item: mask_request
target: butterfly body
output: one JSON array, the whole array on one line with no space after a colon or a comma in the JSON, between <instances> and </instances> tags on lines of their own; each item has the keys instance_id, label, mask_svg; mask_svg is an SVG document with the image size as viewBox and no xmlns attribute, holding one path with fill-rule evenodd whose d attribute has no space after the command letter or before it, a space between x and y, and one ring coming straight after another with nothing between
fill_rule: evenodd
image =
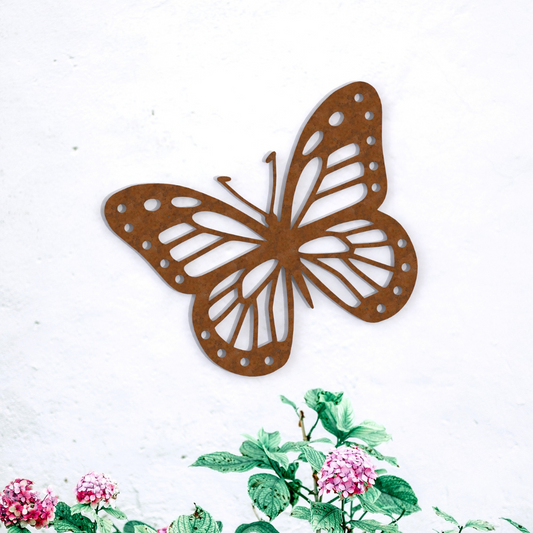
<instances>
[{"instance_id":1,"label":"butterfly body","mask_svg":"<svg viewBox=\"0 0 533 533\"><path fill-rule=\"evenodd\" d=\"M309 305L313 306L309 286L315 286L350 314L369 322L379 322L397 313L409 299L416 280L417 265L415 252L408 235L398 222L378 210L385 197L387 186L381 143L381 105L376 92L369 84L358 82L340 88L324 100L313 113L301 132L290 163L278 214L274 210L276 185L275 152L266 159L273 165L273 191L268 212L255 207L234 192L238 198L257 211L261 221L226 203L190 188L166 184L146 184L129 187L110 196L105 205L105 217L112 230L145 258L165 281L177 291L195 295L192 317L194 331L203 350L215 363L229 371L244 375L265 375L282 367L289 358L294 330L294 285ZM227 176L217 180L230 190ZM227 221L240 225L237 229L224 227Z\"/></svg>"}]
</instances>

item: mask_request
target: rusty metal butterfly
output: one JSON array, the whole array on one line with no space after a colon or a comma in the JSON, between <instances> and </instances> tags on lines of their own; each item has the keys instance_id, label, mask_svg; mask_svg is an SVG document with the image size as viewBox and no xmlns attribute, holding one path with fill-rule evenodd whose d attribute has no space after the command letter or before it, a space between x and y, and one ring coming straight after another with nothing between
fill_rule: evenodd
<instances>
[{"instance_id":1,"label":"rusty metal butterfly","mask_svg":"<svg viewBox=\"0 0 533 533\"><path fill-rule=\"evenodd\" d=\"M110 196L105 205L105 217L111 229L145 258L166 282L176 291L195 295L192 317L194 331L201 346L210 359L226 370L243 375L255 376L268 374L282 367L289 358L293 338L294 288L313 306L309 286L313 285L348 312L366 322L378 322L393 316L403 307L411 295L417 277L417 260L410 238L398 222L378 210L386 195L387 186L381 139L382 108L378 94L370 84L358 82L349 84L333 92L320 103L302 129L290 161L280 203L280 214L275 214L276 174L276 156L274 151L265 160L272 165L273 186L268 210L264 211L247 201L230 187L228 177L217 178L222 185L254 211L257 216L251 216L228 204L190 188L166 184L146 184L129 187Z\"/></svg>"}]
</instances>

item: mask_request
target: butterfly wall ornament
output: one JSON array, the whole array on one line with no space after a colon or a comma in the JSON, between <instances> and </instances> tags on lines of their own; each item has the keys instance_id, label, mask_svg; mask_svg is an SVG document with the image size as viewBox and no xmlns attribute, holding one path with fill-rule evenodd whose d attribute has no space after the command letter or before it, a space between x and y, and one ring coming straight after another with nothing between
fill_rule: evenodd
<instances>
[{"instance_id":1,"label":"butterfly wall ornament","mask_svg":"<svg viewBox=\"0 0 533 533\"><path fill-rule=\"evenodd\" d=\"M253 217L226 203L190 188L166 184L145 184L128 187L111 195L105 203L105 218L111 229L122 239L143 256L166 282L177 291L195 295L192 311L192 324L199 343L210 359L226 370L243 375L256 376L268 374L282 367L289 358L293 337L295 287L309 305L313 307L309 286L313 285L346 311L367 322L378 322L393 316L405 305L413 290L417 274L417 260L410 238L399 222L378 210L385 198L387 186L381 139L382 110L379 97L373 86L357 81L337 89L320 103L302 129L290 161L278 209L276 214L276 155L273 151L265 160L272 165L272 186L268 209L264 211L250 203L232 189L228 177L217 177L220 184L255 212Z\"/></svg>"}]
</instances>

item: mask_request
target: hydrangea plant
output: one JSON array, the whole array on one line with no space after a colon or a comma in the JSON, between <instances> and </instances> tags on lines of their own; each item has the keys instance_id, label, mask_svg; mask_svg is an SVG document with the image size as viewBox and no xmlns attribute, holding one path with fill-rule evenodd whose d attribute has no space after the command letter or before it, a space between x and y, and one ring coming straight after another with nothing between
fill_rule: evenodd
<instances>
[{"instance_id":1,"label":"hydrangea plant","mask_svg":"<svg viewBox=\"0 0 533 533\"><path fill-rule=\"evenodd\" d=\"M351 533L356 530L371 533L399 533L398 523L402 517L420 511L416 495L408 482L397 476L388 474L383 465L398 467L396 458L384 455L376 448L391 438L384 427L368 420L356 424L351 404L343 394L314 389L305 393L305 403L315 414L315 419L308 433L305 428L305 414L295 403L283 396L280 400L294 409L301 432L301 440L282 442L279 431L270 433L260 428L256 438L246 435L238 455L224 451L201 455L192 466L204 466L220 472L247 472L253 469L267 470L251 475L248 480L248 490L258 521L238 526L236 533L278 533L271 521L290 507L293 518L305 521L312 532ZM116 507L118 484L104 474L89 471L77 484L74 492L78 503L71 506L59 500L49 487L43 497L34 489L32 480L18 478L7 485L0 497L0 520L11 533L30 533L27 527L42 528L53 527L57 533L221 533L224 526L206 511L195 504L193 514L180 516L168 526L159 529L138 520L127 521L126 515ZM495 526L482 520L469 520L463 525L450 515L434 507L436 514L453 526L436 533L462 533L463 529L470 528L480 531L493 531ZM508 518L502 518L523 533L530 533L525 527ZM321 426L328 433L327 437L314 438L314 431ZM125 522L120 528L116 520Z\"/></svg>"}]
</instances>

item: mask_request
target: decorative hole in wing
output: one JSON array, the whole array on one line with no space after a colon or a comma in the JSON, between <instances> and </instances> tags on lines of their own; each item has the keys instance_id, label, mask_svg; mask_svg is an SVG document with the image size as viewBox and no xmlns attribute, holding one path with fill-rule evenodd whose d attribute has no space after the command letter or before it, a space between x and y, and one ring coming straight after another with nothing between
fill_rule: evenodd
<instances>
[{"instance_id":1,"label":"decorative hole in wing","mask_svg":"<svg viewBox=\"0 0 533 533\"><path fill-rule=\"evenodd\" d=\"M369 221L363 220L355 220L336 225L328 229L328 231L336 232L340 232L344 233L364 227L373 225L373 223Z\"/></svg>"},{"instance_id":2,"label":"decorative hole in wing","mask_svg":"<svg viewBox=\"0 0 533 533\"><path fill-rule=\"evenodd\" d=\"M195 230L193 226L185 223L181 223L171 227L165 230L159 234L158 238L162 244L167 244Z\"/></svg>"},{"instance_id":3,"label":"decorative hole in wing","mask_svg":"<svg viewBox=\"0 0 533 533\"><path fill-rule=\"evenodd\" d=\"M359 149L359 145L355 143L351 143L335 151L329 155L327 162L327 166L328 168L350 159L358 155L360 150Z\"/></svg>"},{"instance_id":4,"label":"decorative hole in wing","mask_svg":"<svg viewBox=\"0 0 533 533\"><path fill-rule=\"evenodd\" d=\"M337 111L330 116L329 120L329 124L334 127L341 125L344 120L344 116L342 112Z\"/></svg>"},{"instance_id":5,"label":"decorative hole in wing","mask_svg":"<svg viewBox=\"0 0 533 533\"><path fill-rule=\"evenodd\" d=\"M258 240L265 240L260 235L251 230L244 224L230 217L216 213L207 211L194 213L192 217L195 223L207 229L211 229L215 231L232 235L240 236L247 239Z\"/></svg>"},{"instance_id":6,"label":"decorative hole in wing","mask_svg":"<svg viewBox=\"0 0 533 533\"><path fill-rule=\"evenodd\" d=\"M197 253L206 248L210 245L220 240L221 237L202 232L201 234L194 236L172 248L170 251L170 255L177 261L181 261Z\"/></svg>"},{"instance_id":7,"label":"decorative hole in wing","mask_svg":"<svg viewBox=\"0 0 533 533\"><path fill-rule=\"evenodd\" d=\"M360 302L353 292L337 273L332 272L333 268L328 265L320 265L303 258L300 260L316 277L321 282L338 298L350 307L357 307L360 303Z\"/></svg>"},{"instance_id":8,"label":"decorative hole in wing","mask_svg":"<svg viewBox=\"0 0 533 533\"><path fill-rule=\"evenodd\" d=\"M248 298L266 281L273 271L278 263L278 260L273 259L259 265L253 269L243 278L242 287L243 297Z\"/></svg>"},{"instance_id":9,"label":"decorative hole in wing","mask_svg":"<svg viewBox=\"0 0 533 533\"><path fill-rule=\"evenodd\" d=\"M223 292L228 288L234 285L244 271L244 269L242 269L236 272L235 272L226 278L217 285L212 291L209 296L209 300L211 300L218 295Z\"/></svg>"},{"instance_id":10,"label":"decorative hole in wing","mask_svg":"<svg viewBox=\"0 0 533 533\"><path fill-rule=\"evenodd\" d=\"M319 145L322 140L324 135L322 131L317 131L310 137L305 146L302 152L304 156L308 155Z\"/></svg>"},{"instance_id":11,"label":"decorative hole in wing","mask_svg":"<svg viewBox=\"0 0 533 533\"><path fill-rule=\"evenodd\" d=\"M373 229L368 230L370 231L359 232L353 235L348 236L347 238L350 242L354 244L371 243L376 243L383 242L387 240L387 236L383 230Z\"/></svg>"},{"instance_id":12,"label":"decorative hole in wing","mask_svg":"<svg viewBox=\"0 0 533 533\"><path fill-rule=\"evenodd\" d=\"M289 326L288 318L289 314L288 305L287 284L290 283L290 279L287 279L286 273L284 268L281 268L275 284L274 293L271 289L270 298L271 300L270 305L275 327L276 338L278 342L282 342L287 338Z\"/></svg>"},{"instance_id":13,"label":"decorative hole in wing","mask_svg":"<svg viewBox=\"0 0 533 533\"><path fill-rule=\"evenodd\" d=\"M353 163L326 174L322 181L318 190L319 193L326 191L357 179L364 175L364 165L361 163Z\"/></svg>"},{"instance_id":14,"label":"decorative hole in wing","mask_svg":"<svg viewBox=\"0 0 533 533\"><path fill-rule=\"evenodd\" d=\"M258 318L257 322L258 330L257 336L258 342L258 347L268 344L272 341L272 336L269 305L270 299L270 293L272 286L272 282L271 282L258 294L256 307L258 314Z\"/></svg>"},{"instance_id":15,"label":"decorative hole in wing","mask_svg":"<svg viewBox=\"0 0 533 533\"><path fill-rule=\"evenodd\" d=\"M211 320L215 321L220 318L223 314L225 312L232 307L233 302L235 302L238 297L238 293L237 289L233 290L216 301L209 309L208 313Z\"/></svg>"},{"instance_id":16,"label":"decorative hole in wing","mask_svg":"<svg viewBox=\"0 0 533 533\"><path fill-rule=\"evenodd\" d=\"M198 277L214 270L236 259L258 247L260 245L241 241L230 241L222 244L193 260L184 267L186 273L193 277Z\"/></svg>"},{"instance_id":17,"label":"decorative hole in wing","mask_svg":"<svg viewBox=\"0 0 533 533\"><path fill-rule=\"evenodd\" d=\"M321 237L303 244L298 251L305 254L314 254L335 253L348 251L349 247L340 239L336 237Z\"/></svg>"},{"instance_id":18,"label":"decorative hole in wing","mask_svg":"<svg viewBox=\"0 0 533 533\"><path fill-rule=\"evenodd\" d=\"M253 346L253 337L254 329L253 331L254 319L254 308L250 305L247 309L241 324L240 325L236 340L235 339L234 347L244 351L250 351Z\"/></svg>"},{"instance_id":19,"label":"decorative hole in wing","mask_svg":"<svg viewBox=\"0 0 533 533\"><path fill-rule=\"evenodd\" d=\"M172 205L179 208L190 208L199 206L201 203L201 201L197 199L189 197L176 197L171 200Z\"/></svg>"},{"instance_id":20,"label":"decorative hole in wing","mask_svg":"<svg viewBox=\"0 0 533 533\"><path fill-rule=\"evenodd\" d=\"M359 248L355 247L354 254L371 260L389 267L394 267L394 252L392 246L377 246L375 247Z\"/></svg>"},{"instance_id":21,"label":"decorative hole in wing","mask_svg":"<svg viewBox=\"0 0 533 533\"><path fill-rule=\"evenodd\" d=\"M324 196L313 202L300 223L300 227L352 206L362 201L367 196L367 187L362 182L340 191Z\"/></svg>"},{"instance_id":22,"label":"decorative hole in wing","mask_svg":"<svg viewBox=\"0 0 533 533\"><path fill-rule=\"evenodd\" d=\"M307 163L300 176L297 184L293 200L291 220L291 225L294 225L306 203L311 193L320 174L322 163L322 158L316 157Z\"/></svg>"},{"instance_id":23,"label":"decorative hole in wing","mask_svg":"<svg viewBox=\"0 0 533 533\"><path fill-rule=\"evenodd\" d=\"M144 208L148 211L154 212L158 210L160 208L161 204L160 200L154 199L149 199L144 202Z\"/></svg>"},{"instance_id":24,"label":"decorative hole in wing","mask_svg":"<svg viewBox=\"0 0 533 533\"><path fill-rule=\"evenodd\" d=\"M245 306L241 303L237 303L233 308L230 307L231 311L214 327L219 336L228 343L230 344L235 334L238 321Z\"/></svg>"}]
</instances>

